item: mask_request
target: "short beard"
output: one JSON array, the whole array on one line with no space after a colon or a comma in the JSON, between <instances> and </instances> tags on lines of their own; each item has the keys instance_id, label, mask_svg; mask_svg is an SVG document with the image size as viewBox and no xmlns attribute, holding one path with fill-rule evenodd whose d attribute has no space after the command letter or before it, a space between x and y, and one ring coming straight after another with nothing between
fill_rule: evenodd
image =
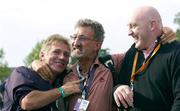
<instances>
[{"instance_id":1,"label":"short beard","mask_svg":"<svg viewBox=\"0 0 180 111\"><path fill-rule=\"evenodd\" d=\"M72 51L71 56L74 58L79 59L84 56L82 55L84 54L76 54L76 52Z\"/></svg>"}]
</instances>

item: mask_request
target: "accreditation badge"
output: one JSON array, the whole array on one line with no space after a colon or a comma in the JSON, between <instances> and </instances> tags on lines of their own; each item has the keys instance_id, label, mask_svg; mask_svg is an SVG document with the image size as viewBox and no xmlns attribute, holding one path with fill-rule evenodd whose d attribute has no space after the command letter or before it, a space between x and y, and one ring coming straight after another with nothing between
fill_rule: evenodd
<instances>
[{"instance_id":1,"label":"accreditation badge","mask_svg":"<svg viewBox=\"0 0 180 111\"><path fill-rule=\"evenodd\" d=\"M84 99L79 98L76 103L74 107L74 110L77 111L86 111L89 104L89 101Z\"/></svg>"}]
</instances>

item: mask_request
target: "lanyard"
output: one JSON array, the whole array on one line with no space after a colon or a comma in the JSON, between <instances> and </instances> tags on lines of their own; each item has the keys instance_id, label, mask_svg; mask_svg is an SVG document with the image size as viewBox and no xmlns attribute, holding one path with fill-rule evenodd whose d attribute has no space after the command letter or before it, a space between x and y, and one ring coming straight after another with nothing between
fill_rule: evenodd
<instances>
[{"instance_id":1,"label":"lanyard","mask_svg":"<svg viewBox=\"0 0 180 111\"><path fill-rule=\"evenodd\" d=\"M155 54L156 54L160 47L160 44L158 44L155 48L150 57L136 72L135 69L137 64L138 56L139 52L137 50L136 52L134 60L133 65L131 76L130 81L131 79L131 87L133 90L133 86L134 76L138 74L144 70L146 69L150 62L150 61Z\"/></svg>"},{"instance_id":2,"label":"lanyard","mask_svg":"<svg viewBox=\"0 0 180 111\"><path fill-rule=\"evenodd\" d=\"M90 88L91 87L95 72L95 71L97 67L98 66L94 65L91 71L88 71L88 76L87 81L86 79L83 84L83 81L80 83L80 88L82 92L82 99L86 99ZM79 80L80 79L84 79L84 76L81 74L80 69L79 63L76 68L77 70Z\"/></svg>"},{"instance_id":3,"label":"lanyard","mask_svg":"<svg viewBox=\"0 0 180 111\"><path fill-rule=\"evenodd\" d=\"M78 76L79 79L82 80L84 79L84 77L80 72L80 68L79 63L76 68ZM80 83L80 90L83 91L84 85L83 81L81 82Z\"/></svg>"}]
</instances>

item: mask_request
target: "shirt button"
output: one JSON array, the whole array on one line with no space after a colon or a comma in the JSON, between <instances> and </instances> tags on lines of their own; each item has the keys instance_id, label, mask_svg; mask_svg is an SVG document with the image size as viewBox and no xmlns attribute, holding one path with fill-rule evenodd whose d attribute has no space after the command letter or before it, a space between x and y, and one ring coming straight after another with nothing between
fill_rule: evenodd
<instances>
[{"instance_id":1,"label":"shirt button","mask_svg":"<svg viewBox=\"0 0 180 111\"><path fill-rule=\"evenodd\" d=\"M103 77L101 77L100 80L100 82L104 82L105 81Z\"/></svg>"}]
</instances>

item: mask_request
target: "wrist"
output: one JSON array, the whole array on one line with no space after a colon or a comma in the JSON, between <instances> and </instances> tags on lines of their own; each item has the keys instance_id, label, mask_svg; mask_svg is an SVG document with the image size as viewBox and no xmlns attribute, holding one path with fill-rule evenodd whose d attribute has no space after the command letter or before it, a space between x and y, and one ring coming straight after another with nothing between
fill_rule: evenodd
<instances>
[{"instance_id":1,"label":"wrist","mask_svg":"<svg viewBox=\"0 0 180 111\"><path fill-rule=\"evenodd\" d=\"M64 98L65 98L66 95L64 89L61 87L57 88L57 90L61 93L61 97Z\"/></svg>"}]
</instances>

